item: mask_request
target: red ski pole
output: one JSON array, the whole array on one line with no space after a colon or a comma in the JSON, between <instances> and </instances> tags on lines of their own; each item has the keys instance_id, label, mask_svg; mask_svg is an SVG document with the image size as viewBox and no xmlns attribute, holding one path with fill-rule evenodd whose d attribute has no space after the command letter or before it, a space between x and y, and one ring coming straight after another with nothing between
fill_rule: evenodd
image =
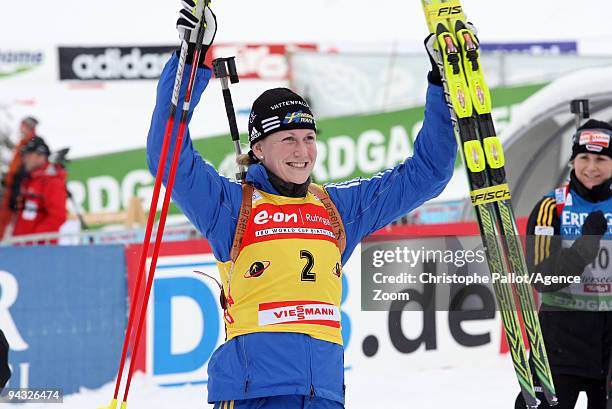
<instances>
[{"instance_id":1,"label":"red ski pole","mask_svg":"<svg viewBox=\"0 0 612 409\"><path fill-rule=\"evenodd\" d=\"M187 53L189 32L186 32L182 41L177 70L175 78L169 114L166 124L164 136L154 187L139 264L136 284L131 298L132 302L125 335L119 369L112 402L107 409L115 409L117 405L117 399L133 328L135 325L134 320L141 288L142 280L145 272L146 260L149 248L163 178L170 144L172 130L174 126L174 118L178 104L179 96ZM154 256L156 260L159 249L158 241L161 242L167 213L166 197L170 196L172 187L169 181L167 188L162 209L155 246L156 251ZM151 286L148 283L138 321L138 335L141 331ZM131 375L139 337L137 335L132 350L132 357L126 390L121 408L125 408ZM193 65L188 86L188 95L193 85L197 64ZM183 135L179 130L180 137L177 137L177 141L174 157L179 150ZM173 181L176 166L174 160L170 172ZM199 12L200 20L204 21L203 9ZM194 63L199 57L199 52L197 58L194 52ZM182 123L186 117L184 113L181 119ZM198 40L203 36L199 35ZM150 271L154 271L154 266ZM150 274L151 279L154 274Z\"/></svg>"},{"instance_id":2,"label":"red ski pole","mask_svg":"<svg viewBox=\"0 0 612 409\"><path fill-rule=\"evenodd\" d=\"M164 198L150 265L148 271L147 283L140 311L138 324L136 332L134 344L132 350L132 357L136 356L140 342L140 338L145 315L151 290L158 257L161 244L175 177L182 144L187 123L193 88L197 72L199 59L201 54L203 38L206 27L204 12L200 19L200 25L193 57L193 62L188 82L176 140L174 145L171 165L168 176ZM136 360L132 359L130 363L126 385L121 405L121 409L125 409L130 387ZM209 1L205 0L203 11L208 7Z\"/></svg>"}]
</instances>

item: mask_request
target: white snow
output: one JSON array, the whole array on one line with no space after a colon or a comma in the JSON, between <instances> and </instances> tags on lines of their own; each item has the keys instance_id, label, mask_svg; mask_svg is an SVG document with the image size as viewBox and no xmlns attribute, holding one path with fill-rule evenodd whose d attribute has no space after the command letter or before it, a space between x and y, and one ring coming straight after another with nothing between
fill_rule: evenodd
<instances>
[{"instance_id":1,"label":"white snow","mask_svg":"<svg viewBox=\"0 0 612 409\"><path fill-rule=\"evenodd\" d=\"M402 367L388 368L382 372L370 376L365 384L351 383L352 370L346 371L347 391L346 409L398 408L438 409L442 408L469 409L512 408L518 391L518 387L508 356L493 359L492 366L486 367L433 369L420 371ZM189 385L178 387L159 387L141 373L137 373L133 379L128 400L128 409L180 409L213 408L205 402L206 385ZM110 403L114 389L114 381L97 390L83 390L79 393L66 396L62 405L37 403L6 406L16 409L95 409L105 407ZM582 393L575 409L586 409L586 398Z\"/></svg>"}]
</instances>

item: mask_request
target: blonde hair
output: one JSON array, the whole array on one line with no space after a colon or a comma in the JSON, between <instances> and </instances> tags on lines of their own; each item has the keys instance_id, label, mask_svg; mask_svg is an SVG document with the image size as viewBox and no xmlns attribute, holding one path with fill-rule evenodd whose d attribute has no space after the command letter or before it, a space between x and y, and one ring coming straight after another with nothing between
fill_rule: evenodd
<instances>
[{"instance_id":1,"label":"blonde hair","mask_svg":"<svg viewBox=\"0 0 612 409\"><path fill-rule=\"evenodd\" d=\"M247 167L249 166L257 163L257 161L253 160L249 154L248 153L246 154L242 154L238 156L237 155L236 162L239 166L240 165Z\"/></svg>"}]
</instances>

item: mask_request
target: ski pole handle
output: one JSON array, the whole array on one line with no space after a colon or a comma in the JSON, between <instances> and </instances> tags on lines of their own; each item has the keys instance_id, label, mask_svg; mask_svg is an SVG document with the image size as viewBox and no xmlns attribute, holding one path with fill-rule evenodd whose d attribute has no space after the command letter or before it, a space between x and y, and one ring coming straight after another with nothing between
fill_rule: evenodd
<instances>
[{"instance_id":1,"label":"ski pole handle","mask_svg":"<svg viewBox=\"0 0 612 409\"><path fill-rule=\"evenodd\" d=\"M570 112L575 115L575 124L577 129L580 127L582 119L586 119L590 117L590 113L589 100L587 99L578 99L570 101Z\"/></svg>"},{"instance_id":2,"label":"ski pole handle","mask_svg":"<svg viewBox=\"0 0 612 409\"><path fill-rule=\"evenodd\" d=\"M230 90L229 89L229 82L236 83L239 81L235 64L235 57L231 57L227 58L218 58L213 61L213 68L215 77L221 80L223 96L227 115L230 129L230 133L233 141L239 141L239 134L236 121L235 112ZM241 152L237 151L238 155Z\"/></svg>"},{"instance_id":3,"label":"ski pole handle","mask_svg":"<svg viewBox=\"0 0 612 409\"><path fill-rule=\"evenodd\" d=\"M240 137L236 120L235 111L229 86L230 83L238 83L239 79L235 63L235 57L230 57L228 58L218 58L213 61L213 71L216 78L220 79L221 83L223 96L230 130L230 134L234 145L235 152L237 157L241 154ZM243 180L245 176L246 172L243 165L239 165L239 171L236 175L237 180Z\"/></svg>"}]
</instances>

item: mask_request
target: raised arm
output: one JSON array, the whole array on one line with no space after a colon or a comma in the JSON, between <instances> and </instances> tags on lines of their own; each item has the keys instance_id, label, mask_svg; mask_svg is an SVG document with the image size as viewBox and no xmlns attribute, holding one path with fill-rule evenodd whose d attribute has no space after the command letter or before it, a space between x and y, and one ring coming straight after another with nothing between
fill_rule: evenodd
<instances>
[{"instance_id":1,"label":"raised arm","mask_svg":"<svg viewBox=\"0 0 612 409\"><path fill-rule=\"evenodd\" d=\"M181 148L172 197L178 206L201 233L208 239L218 260L225 261L229 259L229 250L232 240L241 199L241 188L238 183L222 176L194 150L188 127ZM147 139L147 163L152 173L156 174L159 163L166 125L169 114L172 93L179 59L174 53L163 69L158 85L156 102ZM192 51L194 47L191 43L180 92L179 105L174 120L170 150L164 171L164 185L167 180L173 151L178 131L182 104L185 96L193 55ZM187 123L191 121L195 109L211 77L211 70L203 65L203 56L197 71Z\"/></svg>"},{"instance_id":2,"label":"raised arm","mask_svg":"<svg viewBox=\"0 0 612 409\"><path fill-rule=\"evenodd\" d=\"M452 176L456 157L457 147L451 123L449 110L444 100L443 90L441 86L430 83L427 93L423 126L416 139L414 149L414 155L396 167L382 172L369 179L358 178L347 182L327 185L326 188L339 210L347 232L346 259L360 240L365 236L377 230L419 206L426 201L440 194Z\"/></svg>"}]
</instances>

